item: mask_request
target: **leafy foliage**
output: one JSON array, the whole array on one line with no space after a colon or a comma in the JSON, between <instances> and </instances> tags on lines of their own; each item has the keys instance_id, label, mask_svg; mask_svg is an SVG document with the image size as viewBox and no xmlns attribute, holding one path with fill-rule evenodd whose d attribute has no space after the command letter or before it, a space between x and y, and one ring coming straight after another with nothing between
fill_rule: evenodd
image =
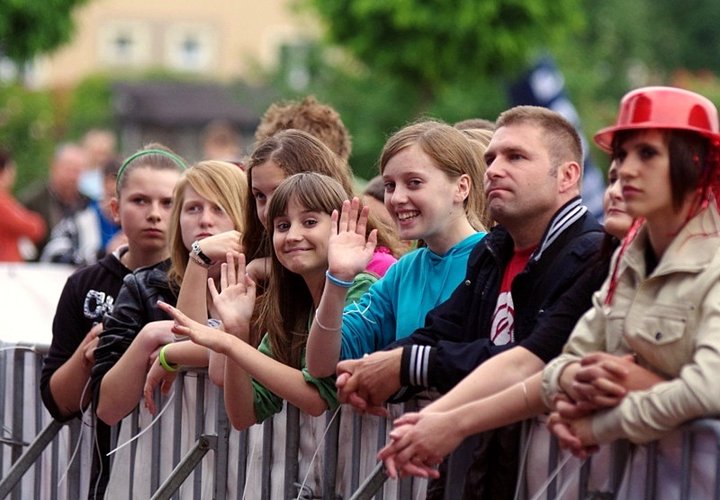
<instances>
[{"instance_id":1,"label":"leafy foliage","mask_svg":"<svg viewBox=\"0 0 720 500\"><path fill-rule=\"evenodd\" d=\"M0 0L0 53L19 64L25 63L37 55L48 52L56 48L69 39L73 30L72 12L75 7L81 4L86 0L54 0L38 1L16 0Z\"/></svg>"},{"instance_id":2,"label":"leafy foliage","mask_svg":"<svg viewBox=\"0 0 720 500\"><path fill-rule=\"evenodd\" d=\"M563 39L581 25L580 0L515 0L493 1L459 0L452 2L440 0L304 0L324 20L329 41L345 48L368 67L369 72L390 75L416 88L427 103L431 102L448 82L472 81L476 79L498 74L506 75L523 68L529 54L540 44L546 44Z\"/></svg>"}]
</instances>

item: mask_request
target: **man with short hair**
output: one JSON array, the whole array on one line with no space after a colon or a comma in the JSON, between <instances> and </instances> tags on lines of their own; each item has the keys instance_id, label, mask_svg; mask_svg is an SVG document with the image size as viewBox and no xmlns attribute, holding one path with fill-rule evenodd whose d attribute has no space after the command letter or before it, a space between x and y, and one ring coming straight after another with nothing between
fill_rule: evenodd
<instances>
[{"instance_id":1,"label":"man with short hair","mask_svg":"<svg viewBox=\"0 0 720 500\"><path fill-rule=\"evenodd\" d=\"M466 278L447 301L428 313L425 325L387 350L338 364L340 399L367 411L378 411L377 406L399 391L406 397L423 389L436 389L442 393L447 392L478 366L487 362L486 377L481 377L479 392L491 394L520 381L538 371L559 352L578 318L589 308L592 291L601 285L607 267L598 271L594 261L603 236L601 227L580 201L582 149L579 137L573 126L558 114L545 108L520 106L502 113L486 153L485 193L491 217L499 223L477 246L469 258ZM505 428L481 435L482 451L466 491L472 498L512 498L517 474L517 434L514 429ZM589 269L596 275L587 291L563 304L562 311L554 310L564 293ZM360 357L363 353L343 353L345 358Z\"/></svg>"}]
</instances>

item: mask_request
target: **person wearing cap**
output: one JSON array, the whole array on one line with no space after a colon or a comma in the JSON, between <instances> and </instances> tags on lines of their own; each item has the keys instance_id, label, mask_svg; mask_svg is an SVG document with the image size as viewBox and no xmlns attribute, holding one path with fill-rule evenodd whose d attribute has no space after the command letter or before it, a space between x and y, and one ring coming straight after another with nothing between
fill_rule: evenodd
<instances>
[{"instance_id":1,"label":"person wearing cap","mask_svg":"<svg viewBox=\"0 0 720 500\"><path fill-rule=\"evenodd\" d=\"M429 462L452 450L463 436L528 418L554 408L548 424L563 446L582 458L599 446L621 438L642 444L662 437L690 419L720 414L720 389L715 382L720 369L720 219L717 202L720 139L717 110L711 102L698 94L670 87L648 87L632 91L623 98L616 124L600 131L594 139L615 161L627 211L637 219L615 256L607 280L593 298L593 307L579 320L561 354L540 373L491 396L462 405L443 417L452 419L452 429L445 433L437 415L412 414L396 420L390 443L380 454L389 466L420 475L436 475L432 468L412 460L421 455ZM417 439L422 430L426 437L430 428L432 439Z\"/></svg>"}]
</instances>

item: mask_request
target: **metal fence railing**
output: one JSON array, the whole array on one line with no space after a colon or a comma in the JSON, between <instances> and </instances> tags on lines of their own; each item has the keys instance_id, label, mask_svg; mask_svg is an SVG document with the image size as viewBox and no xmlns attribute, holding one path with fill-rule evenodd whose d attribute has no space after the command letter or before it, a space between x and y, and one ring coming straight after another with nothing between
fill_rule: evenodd
<instances>
[{"instance_id":1,"label":"metal fence railing","mask_svg":"<svg viewBox=\"0 0 720 500\"><path fill-rule=\"evenodd\" d=\"M311 498L398 499L423 498L427 482L408 478L389 482L375 458L378 449L384 445L391 420L402 412L402 407L392 407L390 419L355 414L348 407L315 419L289 406L269 421L241 432L229 428L221 393L202 372L186 372L176 380L173 395L157 402L166 409L156 421L141 407L125 418L113 437L113 448L124 445L112 455L112 469L107 497L114 499L158 498L205 499L246 498L250 499ZM523 464L517 498L720 498L720 420L693 421L667 438L647 446L634 446L621 442L605 447L584 464L559 450L540 420L524 424ZM0 476L0 498L76 499L88 497L90 464L93 445L91 417L64 425L53 421L42 405L38 390L42 351L28 346L5 346L14 348L0 351ZM463 484L455 478L446 487L446 498L456 498Z\"/></svg>"}]
</instances>

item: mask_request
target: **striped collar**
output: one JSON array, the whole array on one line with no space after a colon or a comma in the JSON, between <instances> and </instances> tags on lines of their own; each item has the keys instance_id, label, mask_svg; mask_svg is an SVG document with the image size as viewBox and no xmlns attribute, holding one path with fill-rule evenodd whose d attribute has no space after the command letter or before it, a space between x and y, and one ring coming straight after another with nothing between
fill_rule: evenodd
<instances>
[{"instance_id":1,"label":"striped collar","mask_svg":"<svg viewBox=\"0 0 720 500\"><path fill-rule=\"evenodd\" d=\"M532 257L532 261L538 261L541 257L544 251L552 245L562 233L580 219L584 214L588 212L588 208L582 204L582 198L576 197L561 208L553 217L546 231L542 241L538 248Z\"/></svg>"}]
</instances>

